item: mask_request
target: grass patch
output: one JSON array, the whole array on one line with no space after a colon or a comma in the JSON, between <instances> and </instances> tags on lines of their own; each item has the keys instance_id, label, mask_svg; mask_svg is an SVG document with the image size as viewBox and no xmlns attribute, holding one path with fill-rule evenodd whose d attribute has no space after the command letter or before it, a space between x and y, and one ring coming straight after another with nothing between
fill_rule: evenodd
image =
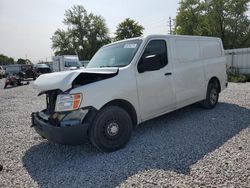
<instances>
[{"instance_id":1,"label":"grass patch","mask_svg":"<svg viewBox=\"0 0 250 188\"><path fill-rule=\"evenodd\" d=\"M230 82L241 83L250 82L250 75L246 75L237 73L228 73L228 81Z\"/></svg>"}]
</instances>

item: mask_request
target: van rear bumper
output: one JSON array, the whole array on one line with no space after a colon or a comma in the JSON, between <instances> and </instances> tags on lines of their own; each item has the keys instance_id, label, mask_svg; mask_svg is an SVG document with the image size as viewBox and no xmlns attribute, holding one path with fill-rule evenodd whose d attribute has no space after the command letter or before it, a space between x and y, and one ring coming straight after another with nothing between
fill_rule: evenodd
<instances>
[{"instance_id":1,"label":"van rear bumper","mask_svg":"<svg viewBox=\"0 0 250 188\"><path fill-rule=\"evenodd\" d=\"M84 123L82 120L83 118L81 116L78 120L77 118L68 120L62 120L57 126L50 123L38 114L40 112L32 113L31 117L32 119L32 126L39 135L47 139L48 141L60 144L73 145L77 145L85 143L88 137L87 134L88 129L92 121L88 121L92 118L87 118L91 112L89 110L85 115L84 119Z\"/></svg>"}]
</instances>

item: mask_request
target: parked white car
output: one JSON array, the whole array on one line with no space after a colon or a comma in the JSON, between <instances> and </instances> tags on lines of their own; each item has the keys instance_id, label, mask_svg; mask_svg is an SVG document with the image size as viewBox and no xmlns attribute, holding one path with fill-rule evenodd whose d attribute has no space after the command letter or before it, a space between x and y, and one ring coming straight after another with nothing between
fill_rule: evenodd
<instances>
[{"instance_id":1,"label":"parked white car","mask_svg":"<svg viewBox=\"0 0 250 188\"><path fill-rule=\"evenodd\" d=\"M32 113L32 123L36 131L42 136L51 141L64 144L79 144L84 142L86 138L90 139L93 145L102 151L108 152L123 148L129 140L134 126L145 121L194 103L199 102L206 108L211 109L215 107L218 101L219 93L227 87L226 60L222 43L218 38L182 36L151 35L143 38L136 38L117 42L104 46L97 52L88 65L86 69L41 75L35 82L35 86L42 91L40 94L46 94L47 98L47 108L40 112Z\"/></svg>"},{"instance_id":2,"label":"parked white car","mask_svg":"<svg viewBox=\"0 0 250 188\"><path fill-rule=\"evenodd\" d=\"M4 77L5 77L5 71L3 67L1 65L0 68L0 79Z\"/></svg>"}]
</instances>

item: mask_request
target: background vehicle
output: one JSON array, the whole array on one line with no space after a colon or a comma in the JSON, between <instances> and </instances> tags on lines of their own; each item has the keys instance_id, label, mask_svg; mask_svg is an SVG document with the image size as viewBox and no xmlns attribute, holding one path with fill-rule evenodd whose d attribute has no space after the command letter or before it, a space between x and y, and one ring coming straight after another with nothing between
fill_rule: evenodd
<instances>
[{"instance_id":1,"label":"background vehicle","mask_svg":"<svg viewBox=\"0 0 250 188\"><path fill-rule=\"evenodd\" d=\"M53 63L53 71L55 72L59 72L69 70L73 70L77 69L82 68L82 64L80 62L78 56L74 55L65 55L63 56L56 56L52 57Z\"/></svg>"},{"instance_id":2,"label":"background vehicle","mask_svg":"<svg viewBox=\"0 0 250 188\"><path fill-rule=\"evenodd\" d=\"M21 65L21 70L24 74L24 78L26 79L33 78L31 79L35 80L37 76L35 71L34 70L33 65Z\"/></svg>"},{"instance_id":3,"label":"background vehicle","mask_svg":"<svg viewBox=\"0 0 250 188\"><path fill-rule=\"evenodd\" d=\"M36 74L37 77L41 75L42 74L51 73L52 71L50 67L48 65L44 64L35 64L34 66L34 70Z\"/></svg>"},{"instance_id":4,"label":"background vehicle","mask_svg":"<svg viewBox=\"0 0 250 188\"><path fill-rule=\"evenodd\" d=\"M3 67L1 65L0 68L0 79L4 77L5 77L5 71Z\"/></svg>"},{"instance_id":5,"label":"background vehicle","mask_svg":"<svg viewBox=\"0 0 250 188\"><path fill-rule=\"evenodd\" d=\"M108 152L123 148L129 140L133 127L142 122L197 102L201 102L202 106L206 108L211 109L215 107L218 101L219 93L227 87L226 60L222 43L220 39L207 37L152 35L144 38L139 38L121 41L102 47L91 60L86 69L43 75L36 80L35 85L42 93L47 95L47 108L43 111L32 114L32 124L37 132L49 140L54 142L66 144L76 144L83 143L85 138L89 138L94 146L103 151Z\"/></svg>"},{"instance_id":6,"label":"background vehicle","mask_svg":"<svg viewBox=\"0 0 250 188\"><path fill-rule=\"evenodd\" d=\"M22 83L24 80L24 73L22 72L18 72L20 73L14 73L8 74L5 80L4 90L5 89L8 87L6 86L20 86L24 84ZM28 82L26 82L26 85L30 83Z\"/></svg>"},{"instance_id":7,"label":"background vehicle","mask_svg":"<svg viewBox=\"0 0 250 188\"><path fill-rule=\"evenodd\" d=\"M6 76L10 74L11 75L15 74L16 75L22 76L23 79L27 79L32 78L34 81L36 78L36 74L33 69L33 65L26 65L17 64L13 65L10 65L6 67Z\"/></svg>"}]
</instances>

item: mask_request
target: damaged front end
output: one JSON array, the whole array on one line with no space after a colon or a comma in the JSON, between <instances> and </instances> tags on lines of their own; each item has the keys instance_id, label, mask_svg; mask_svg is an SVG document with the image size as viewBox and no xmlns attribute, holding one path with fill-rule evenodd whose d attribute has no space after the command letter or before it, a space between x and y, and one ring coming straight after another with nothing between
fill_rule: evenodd
<instances>
[{"instance_id":1,"label":"damaged front end","mask_svg":"<svg viewBox=\"0 0 250 188\"><path fill-rule=\"evenodd\" d=\"M87 137L87 131L90 124L92 120L96 113L96 109L89 107L89 108L73 110L74 111L58 112L55 111L56 103L57 96L62 93L60 90L53 90L51 91L43 92L43 94L46 94L46 108L40 112L32 113L32 125L38 134L52 142L63 144L68 144L72 145L81 144L85 142Z\"/></svg>"},{"instance_id":2,"label":"damaged front end","mask_svg":"<svg viewBox=\"0 0 250 188\"><path fill-rule=\"evenodd\" d=\"M32 113L32 125L38 134L52 142L63 144L68 144L72 145L84 143L87 137L87 132L90 125L97 112L96 108L90 107L84 107L83 109L81 103L83 102L83 98L82 93L69 93L75 88L80 87L84 85L103 80L111 78L118 74L118 69L110 69L106 70L83 70L69 71L57 73L47 74L42 75L36 80L34 84L39 90L44 91L38 95L46 95L46 109L39 112Z\"/></svg>"}]
</instances>

